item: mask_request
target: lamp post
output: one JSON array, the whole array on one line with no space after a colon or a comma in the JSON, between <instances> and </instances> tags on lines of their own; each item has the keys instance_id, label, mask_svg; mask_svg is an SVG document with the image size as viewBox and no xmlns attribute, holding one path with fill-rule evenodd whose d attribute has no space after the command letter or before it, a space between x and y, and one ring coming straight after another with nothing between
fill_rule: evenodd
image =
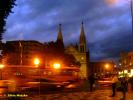
<instances>
[{"instance_id":1,"label":"lamp post","mask_svg":"<svg viewBox=\"0 0 133 100\"><path fill-rule=\"evenodd\" d=\"M60 73L61 65L60 63L54 63L53 66L53 70L56 74Z\"/></svg>"},{"instance_id":2,"label":"lamp post","mask_svg":"<svg viewBox=\"0 0 133 100\"><path fill-rule=\"evenodd\" d=\"M130 7L131 11L130 9L131 12L131 23L132 27L131 25L132 31L132 35L133 33L133 0L128 0L129 1L130 5L129 3ZM119 0L106 0L108 4L115 4L119 2ZM126 1L128 1L126 0L124 0Z\"/></svg>"},{"instance_id":3,"label":"lamp post","mask_svg":"<svg viewBox=\"0 0 133 100\"><path fill-rule=\"evenodd\" d=\"M39 66L40 62L39 58L34 58L34 64L37 69L38 67L39 77L39 83L40 81L40 67ZM40 83L39 85L39 97L40 95Z\"/></svg>"},{"instance_id":4,"label":"lamp post","mask_svg":"<svg viewBox=\"0 0 133 100\"><path fill-rule=\"evenodd\" d=\"M40 61L37 57L36 59L35 57L34 62L35 67L38 67L39 63L40 65Z\"/></svg>"},{"instance_id":5,"label":"lamp post","mask_svg":"<svg viewBox=\"0 0 133 100\"><path fill-rule=\"evenodd\" d=\"M109 73L108 70L109 72L109 67L110 67L108 63L106 64L105 65L105 72L106 70L105 75L107 75L108 77Z\"/></svg>"},{"instance_id":6,"label":"lamp post","mask_svg":"<svg viewBox=\"0 0 133 100\"><path fill-rule=\"evenodd\" d=\"M133 6L132 8L133 4L133 1L131 0L130 1L131 10L131 14L132 26L132 35L133 33Z\"/></svg>"},{"instance_id":7,"label":"lamp post","mask_svg":"<svg viewBox=\"0 0 133 100\"><path fill-rule=\"evenodd\" d=\"M2 80L2 70L4 67L4 65L2 64L0 64L0 80Z\"/></svg>"},{"instance_id":8,"label":"lamp post","mask_svg":"<svg viewBox=\"0 0 133 100\"><path fill-rule=\"evenodd\" d=\"M22 52L22 48L23 50L21 41L19 41L20 53L20 65L22 65L23 61L22 57L23 59L22 55L23 57Z\"/></svg>"}]
</instances>

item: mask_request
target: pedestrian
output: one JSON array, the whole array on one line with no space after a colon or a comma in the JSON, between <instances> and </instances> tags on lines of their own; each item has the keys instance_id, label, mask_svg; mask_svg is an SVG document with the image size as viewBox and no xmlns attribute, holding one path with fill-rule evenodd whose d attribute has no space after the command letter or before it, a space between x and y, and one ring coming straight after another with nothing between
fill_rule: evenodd
<instances>
[{"instance_id":1,"label":"pedestrian","mask_svg":"<svg viewBox=\"0 0 133 100\"><path fill-rule=\"evenodd\" d=\"M123 77L121 80L121 89L123 96L121 99L121 100L125 100L126 98L126 93L128 89L128 82L127 77Z\"/></svg>"},{"instance_id":2,"label":"pedestrian","mask_svg":"<svg viewBox=\"0 0 133 100\"><path fill-rule=\"evenodd\" d=\"M117 75L114 75L112 78L112 95L109 97L114 97L116 94L116 85L118 81L118 79Z\"/></svg>"},{"instance_id":3,"label":"pedestrian","mask_svg":"<svg viewBox=\"0 0 133 100\"><path fill-rule=\"evenodd\" d=\"M94 85L95 81L95 78L93 74L92 73L89 77L89 80L88 78L90 85L90 90L92 93Z\"/></svg>"}]
</instances>

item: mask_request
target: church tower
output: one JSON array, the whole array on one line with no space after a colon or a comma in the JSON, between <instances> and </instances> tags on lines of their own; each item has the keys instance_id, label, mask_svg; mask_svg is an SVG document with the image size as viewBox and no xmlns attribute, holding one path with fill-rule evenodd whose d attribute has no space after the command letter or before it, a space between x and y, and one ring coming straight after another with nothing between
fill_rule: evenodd
<instances>
[{"instance_id":1,"label":"church tower","mask_svg":"<svg viewBox=\"0 0 133 100\"><path fill-rule=\"evenodd\" d=\"M58 33L57 39L56 42L58 47L63 50L64 49L63 36L62 35L61 24L59 24Z\"/></svg>"},{"instance_id":2,"label":"church tower","mask_svg":"<svg viewBox=\"0 0 133 100\"><path fill-rule=\"evenodd\" d=\"M80 33L79 40L78 48L77 49L74 45L73 47L71 46L70 46L66 49L67 53L71 54L75 57L77 61L79 61L81 65L80 66L79 76L83 79L87 79L89 74L89 52L87 52L86 47L86 43L87 45L86 40L84 29L83 23L82 21Z\"/></svg>"},{"instance_id":3,"label":"church tower","mask_svg":"<svg viewBox=\"0 0 133 100\"><path fill-rule=\"evenodd\" d=\"M86 52L86 39L84 29L83 22L82 22L80 35L79 44L79 52L84 53Z\"/></svg>"},{"instance_id":4,"label":"church tower","mask_svg":"<svg viewBox=\"0 0 133 100\"><path fill-rule=\"evenodd\" d=\"M83 23L82 21L80 34L79 41L79 52L78 56L79 54L78 59L79 60L81 64L80 69L80 76L83 78L87 78L88 76L88 57L86 49L86 39L84 29Z\"/></svg>"}]
</instances>

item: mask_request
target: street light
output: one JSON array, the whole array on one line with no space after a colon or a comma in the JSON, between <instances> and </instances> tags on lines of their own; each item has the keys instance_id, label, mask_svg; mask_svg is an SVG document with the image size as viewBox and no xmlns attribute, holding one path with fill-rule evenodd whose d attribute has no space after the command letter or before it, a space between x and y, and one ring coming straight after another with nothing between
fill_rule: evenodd
<instances>
[{"instance_id":1,"label":"street light","mask_svg":"<svg viewBox=\"0 0 133 100\"><path fill-rule=\"evenodd\" d=\"M38 67L39 63L40 65L40 60L37 58L35 58L34 61L35 67Z\"/></svg>"},{"instance_id":2,"label":"street light","mask_svg":"<svg viewBox=\"0 0 133 100\"><path fill-rule=\"evenodd\" d=\"M132 35L133 33L133 1L132 0L128 1L130 2L130 7L131 11L130 9L131 13L131 19L132 31Z\"/></svg>"},{"instance_id":3,"label":"street light","mask_svg":"<svg viewBox=\"0 0 133 100\"><path fill-rule=\"evenodd\" d=\"M2 81L2 70L4 67L4 65L2 64L0 64L0 78Z\"/></svg>"},{"instance_id":4,"label":"street light","mask_svg":"<svg viewBox=\"0 0 133 100\"><path fill-rule=\"evenodd\" d=\"M109 64L106 64L105 67L107 70L109 68Z\"/></svg>"},{"instance_id":5,"label":"street light","mask_svg":"<svg viewBox=\"0 0 133 100\"><path fill-rule=\"evenodd\" d=\"M105 72L106 70L105 75L109 75L109 64L107 64L109 63L105 64Z\"/></svg>"},{"instance_id":6,"label":"street light","mask_svg":"<svg viewBox=\"0 0 133 100\"><path fill-rule=\"evenodd\" d=\"M19 41L20 53L20 65L22 65L23 61L23 56L22 52L24 51L22 51L23 47L22 49L22 45L21 41Z\"/></svg>"},{"instance_id":7,"label":"street light","mask_svg":"<svg viewBox=\"0 0 133 100\"><path fill-rule=\"evenodd\" d=\"M59 63L54 63L53 66L54 69L60 69L61 68L61 64Z\"/></svg>"},{"instance_id":8,"label":"street light","mask_svg":"<svg viewBox=\"0 0 133 100\"><path fill-rule=\"evenodd\" d=\"M0 64L0 69L4 68L4 65L2 64Z\"/></svg>"},{"instance_id":9,"label":"street light","mask_svg":"<svg viewBox=\"0 0 133 100\"><path fill-rule=\"evenodd\" d=\"M40 68L38 68L38 65L40 64L40 62L39 58L34 58L34 62L36 69L37 67L38 69L39 75L39 83L40 81L41 76L40 73ZM39 97L40 95L40 83L39 85Z\"/></svg>"},{"instance_id":10,"label":"street light","mask_svg":"<svg viewBox=\"0 0 133 100\"><path fill-rule=\"evenodd\" d=\"M132 35L133 33L133 9L132 5L133 1L131 0L130 1L131 10L131 14L132 26Z\"/></svg>"}]
</instances>

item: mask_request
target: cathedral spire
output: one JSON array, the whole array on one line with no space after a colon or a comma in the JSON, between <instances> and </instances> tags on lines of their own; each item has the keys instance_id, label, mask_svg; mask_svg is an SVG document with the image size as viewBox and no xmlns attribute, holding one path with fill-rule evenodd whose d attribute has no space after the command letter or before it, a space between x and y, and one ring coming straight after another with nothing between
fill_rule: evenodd
<instances>
[{"instance_id":1,"label":"cathedral spire","mask_svg":"<svg viewBox=\"0 0 133 100\"><path fill-rule=\"evenodd\" d=\"M58 33L57 41L60 40L58 41L63 41L62 31L61 28L61 24L59 24Z\"/></svg>"},{"instance_id":2,"label":"cathedral spire","mask_svg":"<svg viewBox=\"0 0 133 100\"><path fill-rule=\"evenodd\" d=\"M84 30L83 21L81 25L81 26L80 39L80 43L82 44L86 43L86 39Z\"/></svg>"},{"instance_id":3,"label":"cathedral spire","mask_svg":"<svg viewBox=\"0 0 133 100\"><path fill-rule=\"evenodd\" d=\"M61 24L59 24L58 33L57 40L56 41L58 45L60 48L64 48L63 38L62 33Z\"/></svg>"},{"instance_id":4,"label":"cathedral spire","mask_svg":"<svg viewBox=\"0 0 133 100\"><path fill-rule=\"evenodd\" d=\"M80 36L79 47L79 51L82 52L86 52L86 39L84 29L83 22L82 20L81 29Z\"/></svg>"}]
</instances>

